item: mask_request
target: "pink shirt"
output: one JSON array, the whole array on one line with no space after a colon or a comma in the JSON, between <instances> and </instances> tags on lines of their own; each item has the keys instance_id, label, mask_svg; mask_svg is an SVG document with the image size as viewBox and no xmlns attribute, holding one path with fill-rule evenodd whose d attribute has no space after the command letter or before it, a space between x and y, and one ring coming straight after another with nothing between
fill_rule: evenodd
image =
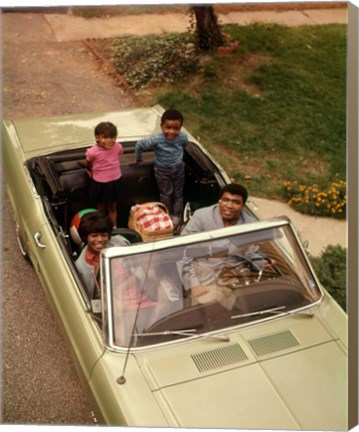
<instances>
[{"instance_id":1,"label":"pink shirt","mask_svg":"<svg viewBox=\"0 0 359 432\"><path fill-rule=\"evenodd\" d=\"M118 155L124 153L123 146L117 141L110 149L106 149L96 144L90 148L86 150L86 159L94 164L92 166L93 179L99 182L104 183L119 179L122 175Z\"/></svg>"}]
</instances>

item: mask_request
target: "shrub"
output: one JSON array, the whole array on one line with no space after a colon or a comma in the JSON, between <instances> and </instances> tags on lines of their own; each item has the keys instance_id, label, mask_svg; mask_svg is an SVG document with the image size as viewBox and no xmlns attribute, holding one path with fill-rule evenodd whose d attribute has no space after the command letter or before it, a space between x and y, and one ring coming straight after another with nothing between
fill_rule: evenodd
<instances>
[{"instance_id":1,"label":"shrub","mask_svg":"<svg viewBox=\"0 0 359 432\"><path fill-rule=\"evenodd\" d=\"M132 87L138 90L151 85L168 83L171 84L177 81L185 81L190 75L198 70L199 64L199 58L192 34L188 32L186 33L167 33L160 35L136 36L128 36L115 38L113 42L113 50L112 63L116 69Z\"/></svg>"},{"instance_id":2,"label":"shrub","mask_svg":"<svg viewBox=\"0 0 359 432\"><path fill-rule=\"evenodd\" d=\"M330 244L319 257L311 257L311 262L316 273L319 279L322 284L344 310L346 310L346 249L338 245L334 246Z\"/></svg>"},{"instance_id":3,"label":"shrub","mask_svg":"<svg viewBox=\"0 0 359 432\"><path fill-rule=\"evenodd\" d=\"M285 194L288 200L289 198L288 204L300 212L307 214L318 216L328 216L343 219L346 217L346 181L333 182L327 190L322 190L316 185L308 186L299 184L298 180L284 182Z\"/></svg>"}]
</instances>

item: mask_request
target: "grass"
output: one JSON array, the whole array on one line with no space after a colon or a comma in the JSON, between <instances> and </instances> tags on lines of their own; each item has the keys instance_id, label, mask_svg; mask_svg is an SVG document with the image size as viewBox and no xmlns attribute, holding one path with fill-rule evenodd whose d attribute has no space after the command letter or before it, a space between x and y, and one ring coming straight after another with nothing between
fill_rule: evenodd
<instances>
[{"instance_id":1,"label":"grass","mask_svg":"<svg viewBox=\"0 0 359 432\"><path fill-rule=\"evenodd\" d=\"M195 73L188 75L184 71L176 81L167 83L163 78L160 84L148 84L138 92L144 103L150 105L159 103L165 107L176 107L182 111L185 117L185 125L216 158L235 181L245 183L252 196L290 201L286 184L293 182L303 186L299 190L304 190L315 184L319 191L327 191L334 182L343 184L346 177L346 25L334 25L290 27L277 25L254 24L245 26L229 25L222 28L233 38L241 42L236 52L228 56L209 55L201 56ZM148 54L145 61L149 64L154 61ZM133 65L126 63L126 69L131 70ZM158 36L145 36L147 41ZM163 44L162 49L165 56L166 48ZM341 216L345 215L345 204ZM121 43L126 43L123 37Z\"/></svg>"}]
</instances>

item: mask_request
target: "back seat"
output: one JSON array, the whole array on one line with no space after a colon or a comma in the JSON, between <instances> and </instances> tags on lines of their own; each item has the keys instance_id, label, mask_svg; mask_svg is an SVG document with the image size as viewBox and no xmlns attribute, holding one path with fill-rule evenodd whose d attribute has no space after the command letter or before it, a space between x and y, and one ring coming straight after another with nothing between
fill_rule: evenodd
<instances>
[{"instance_id":1,"label":"back seat","mask_svg":"<svg viewBox=\"0 0 359 432\"><path fill-rule=\"evenodd\" d=\"M146 162L139 164L133 163L125 164L121 164L121 168L123 177L123 196L121 200L118 204L118 216L119 214L118 226L127 227L127 223L131 206L140 203L159 200L159 194L154 174L153 162ZM85 168L80 168L76 170L66 171L59 173L59 181L65 193L67 204L67 219L69 224L73 217L81 210L90 207L87 193L89 178Z\"/></svg>"},{"instance_id":2,"label":"back seat","mask_svg":"<svg viewBox=\"0 0 359 432\"><path fill-rule=\"evenodd\" d=\"M81 151L51 157L50 163L52 172L57 184L57 188L66 204L57 212L61 215L59 222L67 232L72 219L79 211L91 207L88 197L88 186L89 178L86 171L85 152ZM136 164L134 160L134 153L129 147L120 157L123 180L123 196L118 205L118 227L127 227L130 210L134 204L160 200L159 194L154 173L154 155L152 151L143 153L143 162ZM191 145L185 150L184 161L186 165L184 196L184 203L190 203L192 211L205 206L210 205L217 201L220 188L216 178L211 170L211 162L204 157L195 146Z\"/></svg>"}]
</instances>

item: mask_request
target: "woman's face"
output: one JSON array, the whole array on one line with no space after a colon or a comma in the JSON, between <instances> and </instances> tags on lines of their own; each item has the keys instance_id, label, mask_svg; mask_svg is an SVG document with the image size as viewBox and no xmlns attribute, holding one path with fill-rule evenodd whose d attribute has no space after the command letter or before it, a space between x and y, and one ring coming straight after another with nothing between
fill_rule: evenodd
<instances>
[{"instance_id":1,"label":"woman's face","mask_svg":"<svg viewBox=\"0 0 359 432\"><path fill-rule=\"evenodd\" d=\"M89 251L93 253L94 254L99 255L101 251L101 250L105 248L107 243L109 240L109 234L107 233L92 233L87 236L87 244Z\"/></svg>"}]
</instances>

